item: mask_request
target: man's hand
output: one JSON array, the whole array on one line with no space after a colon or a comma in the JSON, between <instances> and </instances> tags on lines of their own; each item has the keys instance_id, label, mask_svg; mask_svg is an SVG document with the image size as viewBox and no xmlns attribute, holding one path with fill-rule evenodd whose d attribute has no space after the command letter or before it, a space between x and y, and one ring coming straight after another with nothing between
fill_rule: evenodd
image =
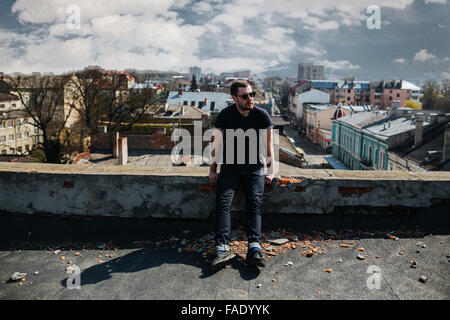
<instances>
[{"instance_id":1,"label":"man's hand","mask_svg":"<svg viewBox=\"0 0 450 320\"><path fill-rule=\"evenodd\" d=\"M209 182L213 185L215 185L217 181L218 177L218 174L216 172L210 171L209 176Z\"/></svg>"},{"instance_id":2,"label":"man's hand","mask_svg":"<svg viewBox=\"0 0 450 320\"><path fill-rule=\"evenodd\" d=\"M266 175L265 178L265 183L267 184L271 184L273 179L274 179L274 175Z\"/></svg>"}]
</instances>

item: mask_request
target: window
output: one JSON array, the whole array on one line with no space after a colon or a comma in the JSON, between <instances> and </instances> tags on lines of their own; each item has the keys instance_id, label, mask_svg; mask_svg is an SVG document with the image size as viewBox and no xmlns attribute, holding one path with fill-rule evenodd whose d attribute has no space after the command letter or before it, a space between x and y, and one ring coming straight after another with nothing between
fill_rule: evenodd
<instances>
[{"instance_id":1,"label":"window","mask_svg":"<svg viewBox=\"0 0 450 320\"><path fill-rule=\"evenodd\" d=\"M14 141L14 136L15 135L11 134L9 136L9 141Z\"/></svg>"},{"instance_id":2,"label":"window","mask_svg":"<svg viewBox=\"0 0 450 320\"><path fill-rule=\"evenodd\" d=\"M201 110L202 109L204 104L204 101L199 101L198 106Z\"/></svg>"},{"instance_id":3,"label":"window","mask_svg":"<svg viewBox=\"0 0 450 320\"><path fill-rule=\"evenodd\" d=\"M195 101L191 101L191 106L194 107L195 105Z\"/></svg>"},{"instance_id":4,"label":"window","mask_svg":"<svg viewBox=\"0 0 450 320\"><path fill-rule=\"evenodd\" d=\"M34 132L37 134L39 134L39 128L37 127L35 127Z\"/></svg>"},{"instance_id":5,"label":"window","mask_svg":"<svg viewBox=\"0 0 450 320\"><path fill-rule=\"evenodd\" d=\"M25 145L25 149L28 153L30 150L30 149L29 145Z\"/></svg>"},{"instance_id":6,"label":"window","mask_svg":"<svg viewBox=\"0 0 450 320\"><path fill-rule=\"evenodd\" d=\"M0 138L0 142L6 142L6 136L1 136Z\"/></svg>"},{"instance_id":7,"label":"window","mask_svg":"<svg viewBox=\"0 0 450 320\"><path fill-rule=\"evenodd\" d=\"M16 103L13 103L12 106L12 108L16 108L17 107Z\"/></svg>"},{"instance_id":8,"label":"window","mask_svg":"<svg viewBox=\"0 0 450 320\"><path fill-rule=\"evenodd\" d=\"M17 138L19 141L22 137L21 133L17 133Z\"/></svg>"},{"instance_id":9,"label":"window","mask_svg":"<svg viewBox=\"0 0 450 320\"><path fill-rule=\"evenodd\" d=\"M2 155L6 155L7 153L7 151L6 150L2 150Z\"/></svg>"},{"instance_id":10,"label":"window","mask_svg":"<svg viewBox=\"0 0 450 320\"><path fill-rule=\"evenodd\" d=\"M23 124L26 125L28 125L28 119L24 119L24 120Z\"/></svg>"},{"instance_id":11,"label":"window","mask_svg":"<svg viewBox=\"0 0 450 320\"><path fill-rule=\"evenodd\" d=\"M8 128L12 128L13 126L13 121L8 121Z\"/></svg>"},{"instance_id":12,"label":"window","mask_svg":"<svg viewBox=\"0 0 450 320\"><path fill-rule=\"evenodd\" d=\"M212 101L210 106L211 110L214 110L215 108L215 101Z\"/></svg>"},{"instance_id":13,"label":"window","mask_svg":"<svg viewBox=\"0 0 450 320\"><path fill-rule=\"evenodd\" d=\"M5 104L0 104L0 109L4 109L5 108Z\"/></svg>"},{"instance_id":14,"label":"window","mask_svg":"<svg viewBox=\"0 0 450 320\"><path fill-rule=\"evenodd\" d=\"M397 96L398 99L400 96L400 94L398 92L396 96Z\"/></svg>"},{"instance_id":15,"label":"window","mask_svg":"<svg viewBox=\"0 0 450 320\"><path fill-rule=\"evenodd\" d=\"M25 138L29 138L29 133L27 130L25 133Z\"/></svg>"},{"instance_id":16,"label":"window","mask_svg":"<svg viewBox=\"0 0 450 320\"><path fill-rule=\"evenodd\" d=\"M19 146L18 149L18 153L22 153L22 146Z\"/></svg>"},{"instance_id":17,"label":"window","mask_svg":"<svg viewBox=\"0 0 450 320\"><path fill-rule=\"evenodd\" d=\"M6 126L5 127L5 122L1 121L3 122L0 122L0 129L4 129Z\"/></svg>"},{"instance_id":18,"label":"window","mask_svg":"<svg viewBox=\"0 0 450 320\"><path fill-rule=\"evenodd\" d=\"M16 120L16 126L20 126L21 124L21 120Z\"/></svg>"}]
</instances>

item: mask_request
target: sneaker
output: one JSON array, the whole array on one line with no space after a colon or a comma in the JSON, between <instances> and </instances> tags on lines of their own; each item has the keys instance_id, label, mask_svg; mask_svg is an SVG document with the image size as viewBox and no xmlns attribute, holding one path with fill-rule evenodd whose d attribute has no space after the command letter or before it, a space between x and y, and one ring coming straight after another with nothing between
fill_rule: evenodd
<instances>
[{"instance_id":1,"label":"sneaker","mask_svg":"<svg viewBox=\"0 0 450 320\"><path fill-rule=\"evenodd\" d=\"M236 255L232 253L230 252L232 251L218 251L217 250L216 255L211 263L211 267L214 271L217 270L218 270L223 267L236 257Z\"/></svg>"},{"instance_id":2,"label":"sneaker","mask_svg":"<svg viewBox=\"0 0 450 320\"><path fill-rule=\"evenodd\" d=\"M249 251L247 254L246 261L248 265L254 266L265 267L265 263L260 249L258 248L251 248L253 249L249 249Z\"/></svg>"}]
</instances>

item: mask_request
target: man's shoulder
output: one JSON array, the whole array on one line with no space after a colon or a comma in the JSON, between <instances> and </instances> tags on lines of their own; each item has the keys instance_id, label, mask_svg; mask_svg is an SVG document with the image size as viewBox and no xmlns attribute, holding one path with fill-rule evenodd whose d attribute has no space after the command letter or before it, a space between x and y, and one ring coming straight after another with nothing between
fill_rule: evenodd
<instances>
[{"instance_id":1,"label":"man's shoulder","mask_svg":"<svg viewBox=\"0 0 450 320\"><path fill-rule=\"evenodd\" d=\"M258 113L265 116L270 117L269 113L265 110L267 109L261 108L263 107L254 106L254 110Z\"/></svg>"},{"instance_id":2,"label":"man's shoulder","mask_svg":"<svg viewBox=\"0 0 450 320\"><path fill-rule=\"evenodd\" d=\"M260 117L271 121L271 118L269 114L266 109L260 107L254 106L255 114L256 114Z\"/></svg>"},{"instance_id":3,"label":"man's shoulder","mask_svg":"<svg viewBox=\"0 0 450 320\"><path fill-rule=\"evenodd\" d=\"M226 115L232 113L235 109L236 108L235 104L232 104L228 106L221 110L218 115L220 116L221 114L221 116Z\"/></svg>"}]
</instances>

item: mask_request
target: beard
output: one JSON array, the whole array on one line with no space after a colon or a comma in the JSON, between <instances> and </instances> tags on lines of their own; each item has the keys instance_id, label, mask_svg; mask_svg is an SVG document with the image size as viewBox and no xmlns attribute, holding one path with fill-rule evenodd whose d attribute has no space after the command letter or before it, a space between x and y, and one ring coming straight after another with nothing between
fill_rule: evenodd
<instances>
[{"instance_id":1,"label":"beard","mask_svg":"<svg viewBox=\"0 0 450 320\"><path fill-rule=\"evenodd\" d=\"M240 102L238 105L241 109L246 111L249 110L253 110L254 108L254 102L252 102L246 101L246 102L241 104Z\"/></svg>"}]
</instances>

